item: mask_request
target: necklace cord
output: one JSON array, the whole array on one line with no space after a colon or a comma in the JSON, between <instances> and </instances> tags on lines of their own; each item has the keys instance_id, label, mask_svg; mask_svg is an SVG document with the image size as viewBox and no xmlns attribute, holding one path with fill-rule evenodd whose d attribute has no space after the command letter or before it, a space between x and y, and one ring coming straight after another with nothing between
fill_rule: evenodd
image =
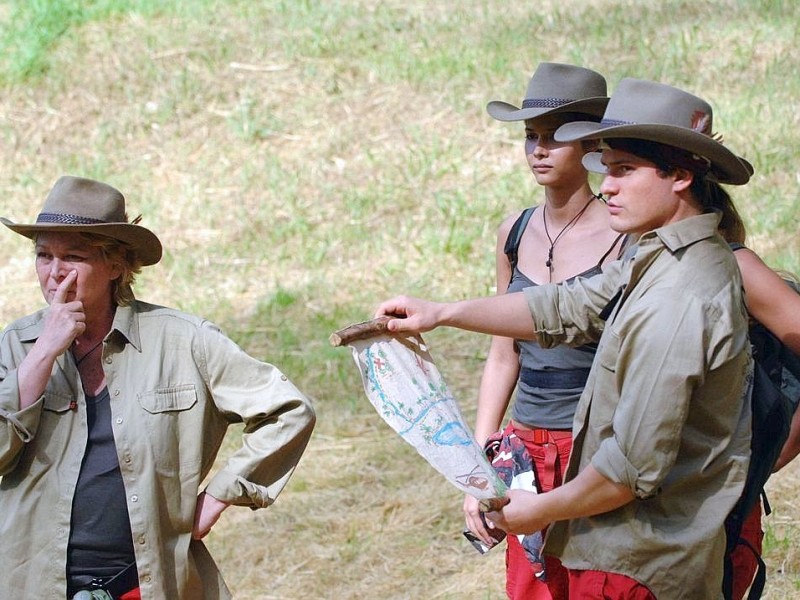
<instances>
[{"instance_id":1,"label":"necklace cord","mask_svg":"<svg viewBox=\"0 0 800 600\"><path fill-rule=\"evenodd\" d=\"M547 224L546 214L547 204L545 203L543 210L543 219L544 229L550 245L548 251L548 257L545 263L552 276L553 266L553 259L554 247L559 240L571 227L575 225L580 218L588 208L594 199L602 199L593 194L584 206L561 230L554 239L550 236Z\"/></svg>"},{"instance_id":2,"label":"necklace cord","mask_svg":"<svg viewBox=\"0 0 800 600\"><path fill-rule=\"evenodd\" d=\"M76 357L76 366L78 366L90 355L102 345L104 338L100 338L102 339L94 345L89 351L82 355L79 359ZM73 354L74 357L74 351Z\"/></svg>"}]
</instances>

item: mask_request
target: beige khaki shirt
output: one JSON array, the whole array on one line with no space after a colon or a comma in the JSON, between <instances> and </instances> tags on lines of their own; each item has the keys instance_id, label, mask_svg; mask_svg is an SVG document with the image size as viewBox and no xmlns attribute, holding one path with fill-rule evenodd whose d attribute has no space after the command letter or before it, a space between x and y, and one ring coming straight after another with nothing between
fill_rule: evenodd
<instances>
[{"instance_id":1,"label":"beige khaki shirt","mask_svg":"<svg viewBox=\"0 0 800 600\"><path fill-rule=\"evenodd\" d=\"M135 302L132 306L117 308L113 326L105 341L102 360L109 392L114 438L125 489L143 600L230 598L230 594L203 543L191 539L196 499L205 476L209 475L229 424L244 422L241 445L211 478L205 490L220 500L255 509L270 506L289 479L309 439L316 418L309 401L276 367L253 359L207 321L166 308ZM0 338L0 589L0 598L65 598L67 549L72 502L87 438L87 421L83 388L70 352L58 358L43 397L20 412L16 369L41 332L46 309L10 324Z\"/></svg>"},{"instance_id":2,"label":"beige khaki shirt","mask_svg":"<svg viewBox=\"0 0 800 600\"><path fill-rule=\"evenodd\" d=\"M560 286L543 286L526 290L539 341L543 346L599 340L599 345L591 373L575 415L573 453L565 480L570 480L590 464L609 480L628 486L636 499L613 512L553 524L546 539L545 552L559 556L569 569L592 569L624 574L644 584L660 599L711 599L720 597L725 539L722 523L741 493L749 459L751 363L740 274L731 250L716 232L718 215L705 213L642 235L637 248L597 277ZM606 322L598 316L617 291L622 295Z\"/></svg>"}]
</instances>

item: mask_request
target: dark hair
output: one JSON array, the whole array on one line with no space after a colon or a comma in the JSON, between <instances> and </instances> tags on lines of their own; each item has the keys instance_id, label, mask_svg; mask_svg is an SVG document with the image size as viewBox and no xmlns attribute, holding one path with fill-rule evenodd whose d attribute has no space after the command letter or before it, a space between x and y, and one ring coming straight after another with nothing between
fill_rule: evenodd
<instances>
[{"instance_id":1,"label":"dark hair","mask_svg":"<svg viewBox=\"0 0 800 600\"><path fill-rule=\"evenodd\" d=\"M704 210L717 209L722 215L718 229L726 241L744 244L746 235L744 224L729 194L718 182L711 180L708 176L710 164L706 159L682 149L652 141L627 138L604 140L609 147L633 154L654 164L660 176L666 176L678 169L686 169L694 175L689 189L692 196Z\"/></svg>"},{"instance_id":2,"label":"dark hair","mask_svg":"<svg viewBox=\"0 0 800 600\"><path fill-rule=\"evenodd\" d=\"M746 230L743 221L727 191L717 181L710 181L705 177L695 177L690 189L694 197L702 200L703 208L712 208L720 210L722 216L718 228L719 232L727 242L745 244Z\"/></svg>"}]
</instances>

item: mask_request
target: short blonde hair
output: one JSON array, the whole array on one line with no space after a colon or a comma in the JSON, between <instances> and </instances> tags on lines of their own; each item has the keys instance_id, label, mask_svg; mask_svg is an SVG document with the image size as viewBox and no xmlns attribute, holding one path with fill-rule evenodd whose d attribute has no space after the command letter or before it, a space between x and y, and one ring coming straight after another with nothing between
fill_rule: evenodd
<instances>
[{"instance_id":1,"label":"short blonde hair","mask_svg":"<svg viewBox=\"0 0 800 600\"><path fill-rule=\"evenodd\" d=\"M89 245L99 249L104 260L109 264L116 264L122 271L120 276L112 282L112 301L117 306L128 306L135 298L132 288L136 277L141 272L142 262L133 249L125 243L110 237L88 233L80 232L80 237Z\"/></svg>"}]
</instances>

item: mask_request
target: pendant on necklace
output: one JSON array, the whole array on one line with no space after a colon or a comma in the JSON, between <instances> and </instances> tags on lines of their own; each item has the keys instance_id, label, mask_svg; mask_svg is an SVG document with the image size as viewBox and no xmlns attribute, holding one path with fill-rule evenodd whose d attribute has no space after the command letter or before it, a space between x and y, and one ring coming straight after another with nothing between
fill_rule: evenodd
<instances>
[{"instance_id":1,"label":"pendant on necklace","mask_svg":"<svg viewBox=\"0 0 800 600\"><path fill-rule=\"evenodd\" d=\"M550 244L548 255L545 265L549 268L552 276L553 266L552 268L553 261L554 247L564 234L574 226L587 209L596 196L592 195L584 206L576 215L572 217L556 236L555 239L551 238L548 228L546 215L547 211L547 205L545 204L542 214L542 218L544 230Z\"/></svg>"}]
</instances>

